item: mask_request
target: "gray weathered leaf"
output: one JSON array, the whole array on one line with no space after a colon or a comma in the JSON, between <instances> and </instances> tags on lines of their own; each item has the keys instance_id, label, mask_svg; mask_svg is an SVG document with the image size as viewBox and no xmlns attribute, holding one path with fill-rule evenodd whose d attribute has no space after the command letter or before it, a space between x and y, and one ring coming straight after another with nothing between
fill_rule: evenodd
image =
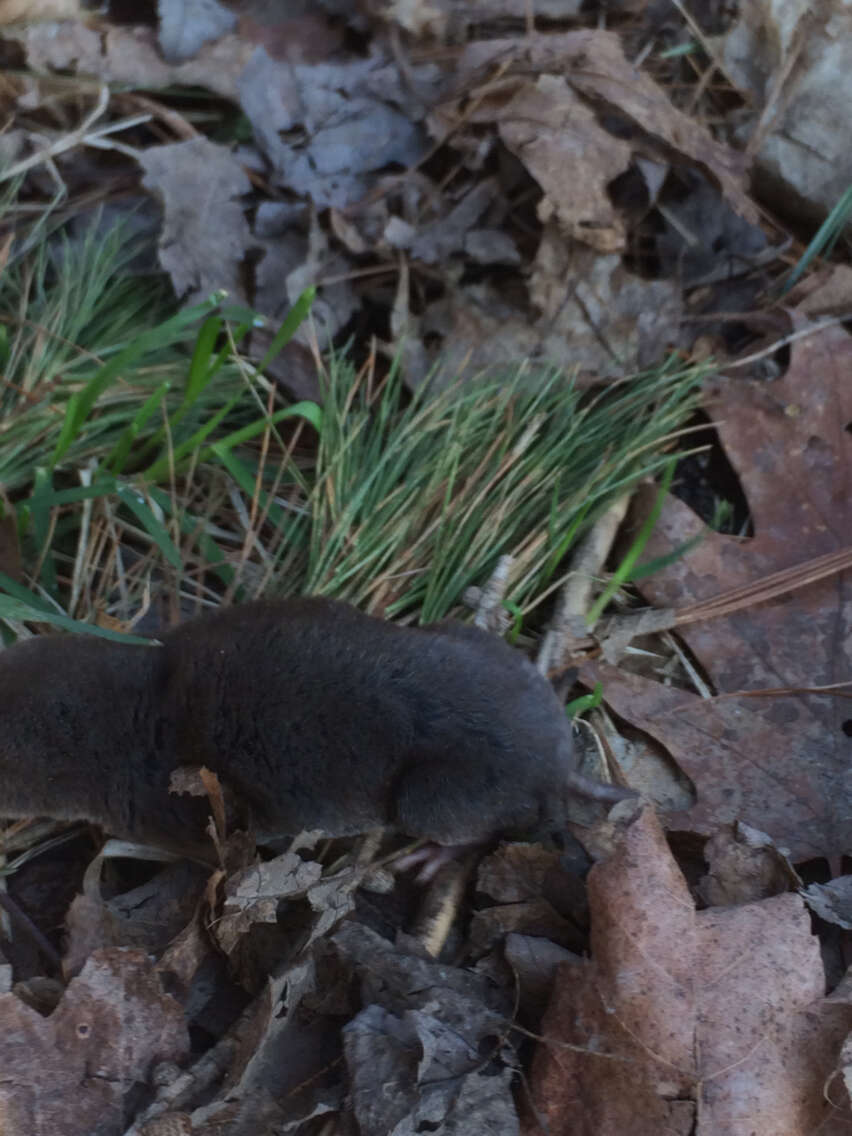
<instances>
[{"instance_id":1,"label":"gray weathered leaf","mask_svg":"<svg viewBox=\"0 0 852 1136\"><path fill-rule=\"evenodd\" d=\"M292 191L312 198L317 205L342 207L364 195L369 185L366 175L391 164L412 165L425 153L427 142L422 128L404 113L380 98L370 88L370 78L384 63L378 56L341 63L292 64L273 60L262 47L256 50L239 80L240 104L253 125L256 140L272 165L274 182Z\"/></svg>"},{"instance_id":2,"label":"gray weathered leaf","mask_svg":"<svg viewBox=\"0 0 852 1136\"><path fill-rule=\"evenodd\" d=\"M170 275L177 295L193 301L203 299L216 289L223 288L232 296L242 296L239 268L251 240L249 229L239 198L250 190L250 182L241 165L228 149L203 138L151 148L140 154L139 160L145 172L143 184L160 199L165 215L159 244L161 265Z\"/></svg>"},{"instance_id":3,"label":"gray weathered leaf","mask_svg":"<svg viewBox=\"0 0 852 1136\"><path fill-rule=\"evenodd\" d=\"M237 17L216 0L158 0L159 42L164 58L171 63L178 63L193 57L204 44L214 41L224 34L233 30L237 23Z\"/></svg>"}]
</instances>

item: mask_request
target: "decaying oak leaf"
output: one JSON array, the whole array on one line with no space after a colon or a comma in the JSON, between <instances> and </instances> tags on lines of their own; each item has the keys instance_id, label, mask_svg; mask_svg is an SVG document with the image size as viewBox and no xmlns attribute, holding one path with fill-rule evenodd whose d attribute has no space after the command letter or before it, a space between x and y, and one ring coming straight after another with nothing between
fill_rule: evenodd
<instances>
[{"instance_id":1,"label":"decaying oak leaf","mask_svg":"<svg viewBox=\"0 0 852 1136\"><path fill-rule=\"evenodd\" d=\"M125 1131L126 1096L137 1082L145 1082L154 1063L183 1060L189 1053L189 1039L182 1009L176 1000L163 992L153 964L143 950L113 948L93 953L80 974L71 981L59 1005L48 1018L22 1003L14 993L0 995L0 1122L4 1133L21 1136L25 1133L60 1133L64 1136L113 1136Z\"/></svg>"},{"instance_id":2,"label":"decaying oak leaf","mask_svg":"<svg viewBox=\"0 0 852 1136\"><path fill-rule=\"evenodd\" d=\"M674 862L657 818L648 808L626 829L613 857L594 866L588 879L592 919L591 960L562 965L533 1069L533 1099L552 1136L599 1136L603 1134L711 1136L749 1132L785 1136L847 1132L852 1114L841 1084L836 1078L830 1102L823 1093L852 1022L852 1006L848 1000L824 998L825 980L818 939L812 934L808 912L798 894L786 893L753 903L695 911L687 884Z\"/></svg>"}]
</instances>

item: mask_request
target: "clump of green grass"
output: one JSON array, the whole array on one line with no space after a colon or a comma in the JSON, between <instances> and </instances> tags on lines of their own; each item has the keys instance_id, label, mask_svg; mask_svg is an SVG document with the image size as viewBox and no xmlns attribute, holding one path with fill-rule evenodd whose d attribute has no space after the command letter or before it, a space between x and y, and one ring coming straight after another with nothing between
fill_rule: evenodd
<instances>
[{"instance_id":1,"label":"clump of green grass","mask_svg":"<svg viewBox=\"0 0 852 1136\"><path fill-rule=\"evenodd\" d=\"M667 368L636 376L591 397L577 389L564 372L522 366L504 375L463 380L433 396L424 388L408 400L397 370L376 391L342 359L332 360L326 373L322 432L298 511L283 524L282 537L268 548L277 580L297 579L306 590L342 596L396 616L419 614L425 620L440 618L456 605L468 585L485 583L504 554L514 558L509 599L527 612L556 586L566 552L595 517L632 484L666 465L665 440L674 434L694 405L700 372Z\"/></svg>"},{"instance_id":2,"label":"clump of green grass","mask_svg":"<svg viewBox=\"0 0 852 1136\"><path fill-rule=\"evenodd\" d=\"M520 612L530 611L557 585L565 554L594 517L630 485L665 466L668 445L694 407L702 371L669 366L614 384L595 396L579 391L564 373L521 366L506 374L465 379L440 392L407 392L397 366L379 382L370 371L357 374L344 356L329 359L322 372L323 404L284 405L263 369L297 329L311 302L306 293L275 336L267 358L254 367L240 352L255 313L223 306L221 299L168 316L157 306L157 287L129 275L127 246L118 235L63 248L58 270L56 244L43 244L1 279L0 323L6 330L0 442L0 480L17 523L25 564L24 582L0 574L0 619L42 619L66 626L112 617L126 624L154 591L201 605L271 593L316 592L345 598L400 618L438 619L457 604L467 585L485 582L504 553L515 558L509 598Z\"/></svg>"},{"instance_id":3,"label":"clump of green grass","mask_svg":"<svg viewBox=\"0 0 852 1136\"><path fill-rule=\"evenodd\" d=\"M248 376L237 348L256 320L255 313L221 305L222 296L175 314L162 280L137 275L131 268L136 247L119 228L104 235L95 231L74 243L44 227L43 239L34 243L30 255L11 259L0 279L0 361L4 367L0 395L0 490L12 500L29 579L27 588L3 576L6 597L0 609L10 619L23 619L21 605L31 604L52 622L68 627L70 611L87 621L98 609L129 618L134 583L126 578L127 561L142 564L145 579L165 565L173 575L184 567L178 541L186 516L176 488L183 471L204 458L213 440L225 451L266 427L264 407L275 387L258 375ZM272 351L279 350L299 324L311 300L306 296L276 337ZM202 530L195 539L215 560L217 552ZM269 419L299 413L290 407ZM161 487L169 486L165 501L157 499ZM115 607L116 585L124 602Z\"/></svg>"}]
</instances>

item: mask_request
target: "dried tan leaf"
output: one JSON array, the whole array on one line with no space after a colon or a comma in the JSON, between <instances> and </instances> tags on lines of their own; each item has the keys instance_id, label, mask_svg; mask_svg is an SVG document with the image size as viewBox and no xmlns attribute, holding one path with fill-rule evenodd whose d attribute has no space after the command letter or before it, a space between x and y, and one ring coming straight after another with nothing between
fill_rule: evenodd
<instances>
[{"instance_id":1,"label":"dried tan leaf","mask_svg":"<svg viewBox=\"0 0 852 1136\"><path fill-rule=\"evenodd\" d=\"M564 153L561 180L540 148L533 146L531 151L546 178L545 192L554 194L550 207L558 218L562 208L569 218L576 216L573 186L577 165L583 171L585 158L578 143L583 142L593 153L591 169L579 178L595 186L601 179L596 169L615 169L619 163L607 164L605 150L607 144L626 166L633 148L646 155L656 146L680 154L716 184L737 213L756 224L759 215L745 188L746 165L741 155L717 142L704 127L675 108L664 90L625 58L621 40L615 33L597 29L554 35L529 35L522 38L484 40L467 45L461 56L457 71L459 87L472 98L442 107L431 119L432 128L442 137L466 123L497 122L503 131L504 108L513 97L533 98L528 92L538 89L542 101L531 104L552 130L560 123L569 136L576 131L576 141ZM595 121L586 111L589 101L595 108L624 117L634 126L634 137L625 144ZM593 212L604 207L596 198L585 203ZM548 76L546 82L532 81L530 75ZM536 177L536 167L529 170Z\"/></svg>"},{"instance_id":2,"label":"dried tan leaf","mask_svg":"<svg viewBox=\"0 0 852 1136\"><path fill-rule=\"evenodd\" d=\"M143 950L112 949L96 952L69 985L57 1009L47 1018L26 1006L13 994L0 995L0 1066L3 1070L0 1106L3 1130L13 1136L39 1132L76 1136L109 1136L125 1130L126 1093L133 1092L135 1082L145 1083L154 1062L184 1060L190 1048L182 1009L173 997L163 993L152 963Z\"/></svg>"},{"instance_id":3,"label":"dried tan leaf","mask_svg":"<svg viewBox=\"0 0 852 1136\"><path fill-rule=\"evenodd\" d=\"M786 858L766 834L742 824L723 827L708 840L704 847L703 856L709 866L707 872L698 885L698 893L709 906L731 906L764 898L797 889L801 881Z\"/></svg>"},{"instance_id":4,"label":"dried tan leaf","mask_svg":"<svg viewBox=\"0 0 852 1136\"><path fill-rule=\"evenodd\" d=\"M17 22L35 23L40 21L71 20L82 18L87 14L82 8L79 0L0 0L0 26Z\"/></svg>"},{"instance_id":5,"label":"dried tan leaf","mask_svg":"<svg viewBox=\"0 0 852 1136\"><path fill-rule=\"evenodd\" d=\"M152 956L161 953L174 937L180 933L192 919L204 878L204 870L187 859L168 865L150 879L136 887L105 899L101 894L100 879L103 859L99 856L89 867L84 880L84 890L72 902L65 919L67 940L63 961L63 973L66 978L79 972L95 950L111 947L139 947Z\"/></svg>"},{"instance_id":6,"label":"dried tan leaf","mask_svg":"<svg viewBox=\"0 0 852 1136\"><path fill-rule=\"evenodd\" d=\"M646 280L625 270L621 256L598 254L586 244L564 238L553 221L544 230L530 276L530 299L540 313L534 325L541 338L541 350L547 359L565 367L594 375L595 380L656 363L664 354L667 347L677 343L682 304L679 286L667 280Z\"/></svg>"},{"instance_id":7,"label":"dried tan leaf","mask_svg":"<svg viewBox=\"0 0 852 1136\"><path fill-rule=\"evenodd\" d=\"M159 0L158 6L159 28L159 41L163 56L169 63L178 63L194 57L205 44L212 42L234 29L237 23L237 16L217 0Z\"/></svg>"},{"instance_id":8,"label":"dried tan leaf","mask_svg":"<svg viewBox=\"0 0 852 1136\"><path fill-rule=\"evenodd\" d=\"M754 156L763 199L799 220L818 226L848 187L852 173L847 109L852 91L852 13L844 0L830 0L818 6L799 0L754 0L737 6L737 20L711 42L720 66L754 109L755 120L740 123L743 137L748 139L748 152Z\"/></svg>"},{"instance_id":9,"label":"dried tan leaf","mask_svg":"<svg viewBox=\"0 0 852 1136\"><path fill-rule=\"evenodd\" d=\"M78 22L65 21L49 24L34 24L10 31L23 45L29 66L37 71L60 71L97 77L107 81L154 90L173 85L203 86L227 98L236 98L238 78L254 50L253 45L233 35L227 35L203 48L191 59L176 65L165 63L159 52L153 29L141 26L97 28Z\"/></svg>"},{"instance_id":10,"label":"dried tan leaf","mask_svg":"<svg viewBox=\"0 0 852 1136\"><path fill-rule=\"evenodd\" d=\"M595 115L562 76L543 74L534 82L524 84L501 112L497 124L501 138L525 166L545 192L537 212L543 224L554 218L564 234L588 244L598 252L612 253L624 250L626 238L624 225L607 192L607 185L628 167L632 147L601 127Z\"/></svg>"},{"instance_id":11,"label":"dried tan leaf","mask_svg":"<svg viewBox=\"0 0 852 1136\"><path fill-rule=\"evenodd\" d=\"M477 872L477 890L502 903L514 903L541 896L546 889L548 880L561 879L565 874L560 865L561 853L546 849L539 844L505 843L482 861ZM577 900L585 892L581 885L576 894Z\"/></svg>"},{"instance_id":12,"label":"dried tan leaf","mask_svg":"<svg viewBox=\"0 0 852 1136\"><path fill-rule=\"evenodd\" d=\"M809 915L799 895L788 893L755 903L696 912L686 882L673 860L654 812L646 810L624 831L619 848L609 861L595 865L588 878L592 914L591 963L565 968L542 1028L545 1038L533 1065L534 1100L553 1136L588 1136L624 1132L634 1136L657 1136L661 1132L710 1136L750 1132L783 1136L846 1131L852 1115L840 1087L828 1103L822 1091L836 1064L842 1042L852 1023L852 1007L847 1000L826 1001L819 942L811 931Z\"/></svg>"}]
</instances>

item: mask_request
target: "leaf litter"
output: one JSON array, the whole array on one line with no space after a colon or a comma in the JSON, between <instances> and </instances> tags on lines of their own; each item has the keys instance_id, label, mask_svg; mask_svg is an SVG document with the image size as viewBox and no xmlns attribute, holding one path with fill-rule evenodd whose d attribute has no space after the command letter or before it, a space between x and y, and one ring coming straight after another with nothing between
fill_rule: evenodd
<instances>
[{"instance_id":1,"label":"leaf litter","mask_svg":"<svg viewBox=\"0 0 852 1136\"><path fill-rule=\"evenodd\" d=\"M220 867L188 877L174 864L142 881L93 865L67 917L63 994L33 975L1 995L8 1077L0 1094L10 1133L56 1124L63 1133L294 1132L311 1119L343 1111L364 1132L538 1131L544 1119L552 1132L830 1133L849 1130L849 997L839 950L821 949L807 912L848 931L848 877L839 874L852 829L848 713L831 686L849 682L849 634L843 576L832 576L754 606L677 629L709 696L696 695L678 668L579 659L583 682L602 680L608 709L662 745L690 792L658 793L666 825L692 849L675 859L652 812L621 808L597 828L573 827L596 862L585 885L586 855L508 844L482 864L467 935L450 938L457 965L426 958L376 871L366 872L356 850L300 845L259 862L249 835L219 832ZM318 346L337 346L356 329L388 356L401 352L412 387L441 363L447 376L521 357L575 368L589 381L616 381L708 336L720 357L735 351L785 254L785 229L761 214L748 190L754 155L779 180L785 128L768 128L773 100L789 78L822 83L825 63L800 76L800 31L750 88L766 99L763 152L744 135L735 87L720 93L714 77L735 72L736 37L779 18L769 3L735 27L685 103L661 58L637 64L637 31L661 43L672 26L640 2L626 6L636 26L583 27L583 6L564 0L356 4L329 0L307 15L302 4L159 2L157 27L75 19L76 5L45 6L2 34L27 62L2 95L17 126L3 137L6 170L19 164L41 193L77 196L102 158L160 205L159 259L178 296L196 300L219 289L279 320L307 285L316 285ZM702 542L637 585L648 603L680 610L848 545L848 334L839 325L792 344L786 375L770 383L719 377L704 400L749 504L753 536L711 534L684 502L669 498L645 555L663 557L701 531ZM175 87L204 88L240 111L239 138L207 138L204 111L173 97ZM81 91L109 82L98 121L83 99L74 124L49 110L75 75ZM839 264L828 290L801 289L801 311L849 310ZM521 1037L538 1036L529 1097L521 1090ZM40 1100L60 1085L70 1086L55 1115ZM799 185L809 178L809 151L798 148ZM22 15L14 3L0 8L0 22ZM787 128L802 111L790 97ZM681 47L696 26L678 24Z\"/></svg>"},{"instance_id":2,"label":"leaf litter","mask_svg":"<svg viewBox=\"0 0 852 1136\"><path fill-rule=\"evenodd\" d=\"M711 681L715 697L706 698L606 664L589 664L588 680L604 681L609 705L662 742L696 787L698 801L691 809L668 818L673 825L705 832L738 818L767 830L795 861L840 857L848 852L852 803L852 740L845 725L851 715L843 692L823 689L849 680L852 669L852 640L843 578L830 578L745 611L683 627L679 633ZM639 583L643 594L656 605L677 609L846 547L852 527L848 421L852 420L852 392L846 375L852 339L837 325L792 345L788 373L771 384L756 385L735 378L720 380L706 395L722 442L746 492L755 532L746 539L708 532L695 550ZM661 555L703 530L703 524L683 501L670 497L647 549L650 557Z\"/></svg>"},{"instance_id":3,"label":"leaf litter","mask_svg":"<svg viewBox=\"0 0 852 1136\"><path fill-rule=\"evenodd\" d=\"M685 880L673 859L658 821L649 809L631 824L618 851L609 859L594 866L589 876L592 959L563 964L553 1001L541 1029L555 1044L541 1049L533 1069L533 1092L551 1132L581 1135L623 1131L634 1133L795 1133L848 1131L848 1119L823 1090L852 1021L852 1007L848 995L825 999L825 980L818 941L801 898L789 892L734 905L696 910Z\"/></svg>"}]
</instances>

